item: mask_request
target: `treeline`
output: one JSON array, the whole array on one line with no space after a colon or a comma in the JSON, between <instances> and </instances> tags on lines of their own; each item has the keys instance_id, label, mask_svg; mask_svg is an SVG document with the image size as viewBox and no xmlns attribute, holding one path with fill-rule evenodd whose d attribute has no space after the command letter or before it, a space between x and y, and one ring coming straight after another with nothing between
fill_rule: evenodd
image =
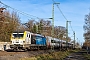
<instances>
[{"instance_id":1,"label":"treeline","mask_svg":"<svg viewBox=\"0 0 90 60\"><path fill-rule=\"evenodd\" d=\"M90 47L90 13L86 15L85 16L85 23L83 27L84 29L84 34L83 34L85 41L83 45L85 47Z\"/></svg>"},{"instance_id":2,"label":"treeline","mask_svg":"<svg viewBox=\"0 0 90 60\"><path fill-rule=\"evenodd\" d=\"M16 12L3 11L5 12L1 13L3 12L0 12L0 41L4 41L4 42L8 41L6 42L10 41L10 37L12 32L15 31L25 31L25 30L35 33L41 34L47 36L52 36L52 31L51 33L52 28L52 24L51 21L47 20L41 19L38 21L32 20L28 20L28 22L26 23L20 23L20 18ZM55 26L54 29L54 36L55 38L59 38L65 40L66 40L66 28L61 26ZM69 36L68 38L69 42L71 40Z\"/></svg>"},{"instance_id":3,"label":"treeline","mask_svg":"<svg viewBox=\"0 0 90 60\"><path fill-rule=\"evenodd\" d=\"M10 36L13 31L17 29L17 25L18 27L20 23L19 17L16 12L14 12L10 13L9 11L5 11L5 12L0 11L0 41L5 41L3 42L8 41L10 41Z\"/></svg>"}]
</instances>

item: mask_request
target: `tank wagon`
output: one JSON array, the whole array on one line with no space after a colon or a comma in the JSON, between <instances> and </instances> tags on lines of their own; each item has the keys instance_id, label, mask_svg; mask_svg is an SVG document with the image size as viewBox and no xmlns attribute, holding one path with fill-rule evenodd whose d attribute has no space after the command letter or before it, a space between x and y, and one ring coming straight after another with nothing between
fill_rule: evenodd
<instances>
[{"instance_id":1,"label":"tank wagon","mask_svg":"<svg viewBox=\"0 0 90 60\"><path fill-rule=\"evenodd\" d=\"M55 48L59 48L61 44L61 40L57 39L58 38L53 38L49 36L46 36L47 42L47 47L50 48L54 47Z\"/></svg>"}]
</instances>

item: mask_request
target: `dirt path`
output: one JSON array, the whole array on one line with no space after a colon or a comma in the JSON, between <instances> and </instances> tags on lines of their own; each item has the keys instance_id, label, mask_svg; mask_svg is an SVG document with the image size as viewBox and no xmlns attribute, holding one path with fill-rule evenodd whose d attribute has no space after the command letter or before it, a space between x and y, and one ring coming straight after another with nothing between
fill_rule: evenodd
<instances>
[{"instance_id":1,"label":"dirt path","mask_svg":"<svg viewBox=\"0 0 90 60\"><path fill-rule=\"evenodd\" d=\"M7 52L3 51L5 52L1 51L0 52L0 60L20 60L20 58L23 58L35 56L41 54L49 53L49 49L48 51L42 50L38 51L34 51L22 52Z\"/></svg>"},{"instance_id":2,"label":"dirt path","mask_svg":"<svg viewBox=\"0 0 90 60\"><path fill-rule=\"evenodd\" d=\"M64 60L87 60L84 56L83 58L83 53L85 52L75 52L77 53L73 53L66 57Z\"/></svg>"}]
</instances>

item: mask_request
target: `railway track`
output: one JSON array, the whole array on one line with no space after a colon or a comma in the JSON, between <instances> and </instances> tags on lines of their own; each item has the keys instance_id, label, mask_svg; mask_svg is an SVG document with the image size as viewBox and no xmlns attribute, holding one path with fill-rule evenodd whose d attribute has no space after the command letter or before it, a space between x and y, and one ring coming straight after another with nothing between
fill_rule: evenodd
<instances>
[{"instance_id":1,"label":"railway track","mask_svg":"<svg viewBox=\"0 0 90 60\"><path fill-rule=\"evenodd\" d=\"M76 52L71 54L62 60L87 60L83 55L84 52L86 54L88 52L84 51L78 51L80 52Z\"/></svg>"}]
</instances>

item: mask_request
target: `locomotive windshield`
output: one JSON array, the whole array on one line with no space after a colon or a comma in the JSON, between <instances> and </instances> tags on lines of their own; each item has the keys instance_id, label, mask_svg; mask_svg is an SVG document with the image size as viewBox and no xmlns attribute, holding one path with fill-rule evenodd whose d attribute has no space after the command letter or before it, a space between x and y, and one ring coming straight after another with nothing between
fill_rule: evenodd
<instances>
[{"instance_id":1,"label":"locomotive windshield","mask_svg":"<svg viewBox=\"0 0 90 60\"><path fill-rule=\"evenodd\" d=\"M12 37L15 38L23 38L23 35L25 34L13 34Z\"/></svg>"}]
</instances>

